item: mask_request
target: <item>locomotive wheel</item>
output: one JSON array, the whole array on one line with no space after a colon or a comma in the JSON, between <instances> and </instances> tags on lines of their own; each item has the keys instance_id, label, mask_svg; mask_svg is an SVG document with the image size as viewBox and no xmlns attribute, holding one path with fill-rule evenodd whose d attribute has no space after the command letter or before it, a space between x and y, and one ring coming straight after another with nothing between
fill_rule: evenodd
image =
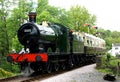
<instances>
[{"instance_id":1,"label":"locomotive wheel","mask_svg":"<svg viewBox=\"0 0 120 82\"><path fill-rule=\"evenodd\" d=\"M37 65L33 63L31 63L31 67L35 72L39 70L38 69L37 67L36 69Z\"/></svg>"},{"instance_id":2,"label":"locomotive wheel","mask_svg":"<svg viewBox=\"0 0 120 82\"><path fill-rule=\"evenodd\" d=\"M47 70L46 68L47 73L51 73L52 71L52 64L49 62L47 65Z\"/></svg>"},{"instance_id":3,"label":"locomotive wheel","mask_svg":"<svg viewBox=\"0 0 120 82\"><path fill-rule=\"evenodd\" d=\"M77 66L81 66L82 64L82 58L83 57L79 56L77 58Z\"/></svg>"},{"instance_id":4,"label":"locomotive wheel","mask_svg":"<svg viewBox=\"0 0 120 82\"><path fill-rule=\"evenodd\" d=\"M55 69L54 67L55 71L57 71L59 70L59 65L57 64L54 65Z\"/></svg>"},{"instance_id":5,"label":"locomotive wheel","mask_svg":"<svg viewBox=\"0 0 120 82\"><path fill-rule=\"evenodd\" d=\"M86 64L85 63L85 61L83 57L81 59L82 65Z\"/></svg>"},{"instance_id":6,"label":"locomotive wheel","mask_svg":"<svg viewBox=\"0 0 120 82\"><path fill-rule=\"evenodd\" d=\"M63 63L61 66L61 67L64 71L66 68L65 64Z\"/></svg>"},{"instance_id":7,"label":"locomotive wheel","mask_svg":"<svg viewBox=\"0 0 120 82\"><path fill-rule=\"evenodd\" d=\"M72 60L69 60L69 66L71 69L74 65Z\"/></svg>"},{"instance_id":8,"label":"locomotive wheel","mask_svg":"<svg viewBox=\"0 0 120 82\"><path fill-rule=\"evenodd\" d=\"M30 64L30 63L26 63L22 65L21 66L21 71L24 75L25 76L30 76L34 71L31 69Z\"/></svg>"},{"instance_id":9,"label":"locomotive wheel","mask_svg":"<svg viewBox=\"0 0 120 82\"><path fill-rule=\"evenodd\" d=\"M74 60L74 66L77 66L75 67L79 66L79 56L75 56L75 60L74 58L75 62Z\"/></svg>"},{"instance_id":10,"label":"locomotive wheel","mask_svg":"<svg viewBox=\"0 0 120 82\"><path fill-rule=\"evenodd\" d=\"M81 66L82 65L82 61L80 57L78 61L78 66Z\"/></svg>"},{"instance_id":11,"label":"locomotive wheel","mask_svg":"<svg viewBox=\"0 0 120 82\"><path fill-rule=\"evenodd\" d=\"M91 62L94 63L96 62L95 58L97 57L93 56L91 59Z\"/></svg>"}]
</instances>

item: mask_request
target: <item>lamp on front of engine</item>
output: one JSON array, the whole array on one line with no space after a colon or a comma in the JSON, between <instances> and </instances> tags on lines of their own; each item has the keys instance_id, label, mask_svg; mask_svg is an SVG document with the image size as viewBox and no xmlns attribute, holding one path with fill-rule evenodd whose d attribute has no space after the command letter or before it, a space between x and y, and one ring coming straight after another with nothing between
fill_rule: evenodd
<instances>
[{"instance_id":1,"label":"lamp on front of engine","mask_svg":"<svg viewBox=\"0 0 120 82\"><path fill-rule=\"evenodd\" d=\"M7 59L8 62L13 62L13 57L12 56L8 56Z\"/></svg>"},{"instance_id":2,"label":"lamp on front of engine","mask_svg":"<svg viewBox=\"0 0 120 82\"><path fill-rule=\"evenodd\" d=\"M36 56L36 61L38 62L42 61L42 60L41 56Z\"/></svg>"}]
</instances>

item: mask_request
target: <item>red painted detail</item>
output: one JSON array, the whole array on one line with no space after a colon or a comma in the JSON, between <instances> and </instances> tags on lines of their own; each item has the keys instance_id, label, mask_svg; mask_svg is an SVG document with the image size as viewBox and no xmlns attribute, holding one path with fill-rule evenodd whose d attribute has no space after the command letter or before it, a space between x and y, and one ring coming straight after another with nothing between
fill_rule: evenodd
<instances>
[{"instance_id":1,"label":"red painted detail","mask_svg":"<svg viewBox=\"0 0 120 82\"><path fill-rule=\"evenodd\" d=\"M13 61L15 61L19 55L15 53L14 54L10 54L7 56L11 56L13 59Z\"/></svg>"},{"instance_id":2,"label":"red painted detail","mask_svg":"<svg viewBox=\"0 0 120 82\"><path fill-rule=\"evenodd\" d=\"M97 26L93 26L94 29L98 29L98 27Z\"/></svg>"},{"instance_id":3,"label":"red painted detail","mask_svg":"<svg viewBox=\"0 0 120 82\"><path fill-rule=\"evenodd\" d=\"M86 24L88 23L84 24L84 27L86 27L90 26L90 24Z\"/></svg>"},{"instance_id":4,"label":"red painted detail","mask_svg":"<svg viewBox=\"0 0 120 82\"><path fill-rule=\"evenodd\" d=\"M44 62L47 62L48 60L48 54L46 53L36 53L38 54L34 53L30 53L20 54L15 53L17 54L10 54L7 56L11 56L13 58L13 62L25 62L23 61L30 62L36 62L36 57L39 56L43 59L40 61Z\"/></svg>"}]
</instances>

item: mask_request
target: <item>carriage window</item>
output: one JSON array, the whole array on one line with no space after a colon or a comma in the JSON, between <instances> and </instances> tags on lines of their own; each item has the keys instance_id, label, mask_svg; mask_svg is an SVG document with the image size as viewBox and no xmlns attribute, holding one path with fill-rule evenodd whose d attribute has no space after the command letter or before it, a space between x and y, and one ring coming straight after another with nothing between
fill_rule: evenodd
<instances>
[{"instance_id":1,"label":"carriage window","mask_svg":"<svg viewBox=\"0 0 120 82\"><path fill-rule=\"evenodd\" d=\"M118 47L115 47L115 50L118 50Z\"/></svg>"},{"instance_id":2,"label":"carriage window","mask_svg":"<svg viewBox=\"0 0 120 82\"><path fill-rule=\"evenodd\" d=\"M74 35L74 40L77 40L77 35Z\"/></svg>"},{"instance_id":3,"label":"carriage window","mask_svg":"<svg viewBox=\"0 0 120 82\"><path fill-rule=\"evenodd\" d=\"M79 36L77 34L77 40L79 40Z\"/></svg>"},{"instance_id":4,"label":"carriage window","mask_svg":"<svg viewBox=\"0 0 120 82\"><path fill-rule=\"evenodd\" d=\"M79 35L79 40L82 41L83 41L81 37Z\"/></svg>"},{"instance_id":5,"label":"carriage window","mask_svg":"<svg viewBox=\"0 0 120 82\"><path fill-rule=\"evenodd\" d=\"M89 40L87 40L87 44L89 45Z\"/></svg>"},{"instance_id":6,"label":"carriage window","mask_svg":"<svg viewBox=\"0 0 120 82\"><path fill-rule=\"evenodd\" d=\"M90 45L92 46L92 41L90 41Z\"/></svg>"},{"instance_id":7,"label":"carriage window","mask_svg":"<svg viewBox=\"0 0 120 82\"><path fill-rule=\"evenodd\" d=\"M85 37L83 37L83 40L85 40Z\"/></svg>"},{"instance_id":8,"label":"carriage window","mask_svg":"<svg viewBox=\"0 0 120 82\"><path fill-rule=\"evenodd\" d=\"M99 41L96 41L96 45L97 47L99 43L97 42Z\"/></svg>"}]
</instances>

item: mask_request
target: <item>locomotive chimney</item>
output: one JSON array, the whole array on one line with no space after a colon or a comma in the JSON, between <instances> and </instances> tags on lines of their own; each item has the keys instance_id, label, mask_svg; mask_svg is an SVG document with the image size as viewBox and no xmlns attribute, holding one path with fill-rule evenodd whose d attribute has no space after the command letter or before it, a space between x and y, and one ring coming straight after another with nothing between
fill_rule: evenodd
<instances>
[{"instance_id":1,"label":"locomotive chimney","mask_svg":"<svg viewBox=\"0 0 120 82\"><path fill-rule=\"evenodd\" d=\"M36 22L36 16L37 16L36 12L31 12L27 15L29 16L29 22Z\"/></svg>"}]
</instances>

